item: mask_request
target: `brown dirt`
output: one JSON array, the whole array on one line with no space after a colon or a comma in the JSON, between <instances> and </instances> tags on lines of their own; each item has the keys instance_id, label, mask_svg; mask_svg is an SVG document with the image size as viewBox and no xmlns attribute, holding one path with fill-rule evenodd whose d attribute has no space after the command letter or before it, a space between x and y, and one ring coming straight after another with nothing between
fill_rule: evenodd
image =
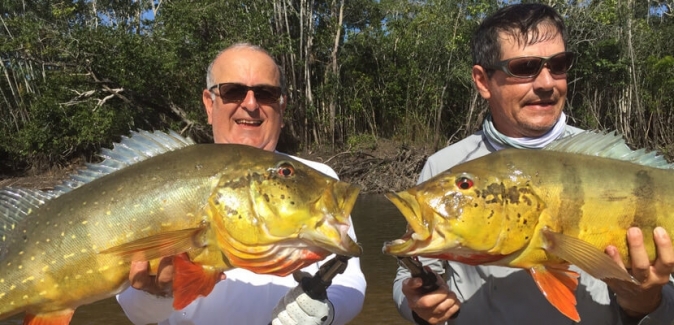
<instances>
[{"instance_id":1,"label":"brown dirt","mask_svg":"<svg viewBox=\"0 0 674 325\"><path fill-rule=\"evenodd\" d=\"M422 148L408 147L392 141L383 139L368 147L355 148L339 152L335 152L324 150L319 150L306 153L297 153L300 157L325 163L333 168L342 180L360 186L362 193L382 193L390 191L399 191L414 185L428 155L428 150ZM78 161L64 168L55 168L49 171L33 175L28 174L17 177L0 177L0 188L7 186L47 190L52 188L78 169L84 167L83 163Z\"/></svg>"},{"instance_id":2,"label":"brown dirt","mask_svg":"<svg viewBox=\"0 0 674 325\"><path fill-rule=\"evenodd\" d=\"M299 154L301 157L325 163L334 169L342 180L360 186L363 193L382 193L392 191L399 191L415 185L419 174L430 152L426 148L405 146L399 143L385 139L377 141L374 147L363 147L336 153L331 152Z\"/></svg>"}]
</instances>

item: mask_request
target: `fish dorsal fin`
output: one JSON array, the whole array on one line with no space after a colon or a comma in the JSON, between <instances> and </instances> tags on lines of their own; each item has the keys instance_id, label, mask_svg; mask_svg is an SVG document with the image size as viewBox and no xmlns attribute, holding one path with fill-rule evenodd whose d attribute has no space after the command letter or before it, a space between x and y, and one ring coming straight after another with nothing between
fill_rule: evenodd
<instances>
[{"instance_id":1,"label":"fish dorsal fin","mask_svg":"<svg viewBox=\"0 0 674 325\"><path fill-rule=\"evenodd\" d=\"M545 150L581 154L621 160L630 162L641 165L663 169L674 169L674 164L669 164L664 157L653 151L647 152L645 149L633 150L628 147L623 137L616 132L584 131L577 134L560 139L553 142L544 148Z\"/></svg>"},{"instance_id":2,"label":"fish dorsal fin","mask_svg":"<svg viewBox=\"0 0 674 325\"><path fill-rule=\"evenodd\" d=\"M33 190L8 187L0 188L0 261L7 252L7 248L12 241L16 240L17 236L21 235L22 223L30 213L55 196L54 194L37 190Z\"/></svg>"},{"instance_id":3,"label":"fish dorsal fin","mask_svg":"<svg viewBox=\"0 0 674 325\"><path fill-rule=\"evenodd\" d=\"M51 192L57 196L70 191L94 180L128 166L158 155L191 145L196 144L193 140L183 136L172 130L167 133L160 131L149 132L142 130L138 132L132 131L130 137L122 136L122 140L118 143L114 144L113 149L103 148L99 154L100 157L104 158L103 162L92 164L90 163L86 164L86 168L82 169L71 175L59 185L55 186Z\"/></svg>"}]
</instances>

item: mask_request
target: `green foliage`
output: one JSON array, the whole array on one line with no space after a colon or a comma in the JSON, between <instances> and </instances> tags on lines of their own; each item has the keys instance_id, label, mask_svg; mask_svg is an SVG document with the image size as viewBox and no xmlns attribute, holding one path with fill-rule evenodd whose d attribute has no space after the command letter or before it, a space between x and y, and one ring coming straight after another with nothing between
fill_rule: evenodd
<instances>
[{"instance_id":1,"label":"green foliage","mask_svg":"<svg viewBox=\"0 0 674 325\"><path fill-rule=\"evenodd\" d=\"M206 67L219 51L236 42L249 42L267 48L280 64L288 80L290 103L286 113L283 143L290 144L373 147L380 136L410 143L442 145L475 131L487 107L472 88L469 40L479 22L505 2L494 0L356 0L342 1L286 2L262 0L238 1L204 0L109 2L74 1L57 3L39 0L26 3L3 1L0 52L0 164L4 173L63 164L76 157L92 157L101 146L108 146L131 129L180 129L199 141L211 141L200 96L205 84ZM570 74L567 112L573 123L581 127L616 129L650 147L672 148L674 129L674 101L671 95L674 84L674 17L670 11L657 15L648 12L651 2L597 1L556 1L548 2L564 15L569 31L569 48L580 54ZM145 18L151 8L157 11L152 19Z\"/></svg>"},{"instance_id":2,"label":"green foliage","mask_svg":"<svg viewBox=\"0 0 674 325\"><path fill-rule=\"evenodd\" d=\"M377 137L371 134L354 134L348 138L347 144L347 148L352 151L365 150L372 150L376 149L377 145Z\"/></svg>"},{"instance_id":3,"label":"green foliage","mask_svg":"<svg viewBox=\"0 0 674 325\"><path fill-rule=\"evenodd\" d=\"M655 111L659 113L670 113L674 112L674 98L671 91L674 90L674 56L668 55L661 58L650 56L646 61L646 75L645 86L647 93L647 106L650 111Z\"/></svg>"}]
</instances>

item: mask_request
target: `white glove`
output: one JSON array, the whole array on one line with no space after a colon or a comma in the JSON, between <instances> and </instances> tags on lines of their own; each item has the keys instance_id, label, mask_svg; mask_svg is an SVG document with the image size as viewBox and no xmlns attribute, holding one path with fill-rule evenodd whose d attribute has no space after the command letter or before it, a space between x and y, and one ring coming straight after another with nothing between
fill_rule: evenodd
<instances>
[{"instance_id":1,"label":"white glove","mask_svg":"<svg viewBox=\"0 0 674 325\"><path fill-rule=\"evenodd\" d=\"M272 325L327 325L331 324L334 318L334 308L331 302L327 299L319 300L315 300L305 293L301 284L301 278L299 281L297 274L293 274L300 284L291 290L279 301L272 314Z\"/></svg>"}]
</instances>

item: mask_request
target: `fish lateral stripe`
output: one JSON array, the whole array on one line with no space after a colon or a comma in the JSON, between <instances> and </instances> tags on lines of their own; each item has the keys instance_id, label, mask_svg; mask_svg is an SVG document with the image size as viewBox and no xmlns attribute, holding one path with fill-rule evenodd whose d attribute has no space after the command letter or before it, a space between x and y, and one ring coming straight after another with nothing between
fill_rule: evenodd
<instances>
[{"instance_id":1,"label":"fish lateral stripe","mask_svg":"<svg viewBox=\"0 0 674 325\"><path fill-rule=\"evenodd\" d=\"M551 200L559 200L559 211L563 211L563 215L558 216L561 220L552 220L557 224L563 229L567 227L571 229L582 223L584 214L583 209L586 197L585 188L585 182L576 165L576 164L563 162L560 166L559 174L560 179L558 180L562 187L559 198L551 198ZM572 157L567 159L573 159Z\"/></svg>"}]
</instances>

